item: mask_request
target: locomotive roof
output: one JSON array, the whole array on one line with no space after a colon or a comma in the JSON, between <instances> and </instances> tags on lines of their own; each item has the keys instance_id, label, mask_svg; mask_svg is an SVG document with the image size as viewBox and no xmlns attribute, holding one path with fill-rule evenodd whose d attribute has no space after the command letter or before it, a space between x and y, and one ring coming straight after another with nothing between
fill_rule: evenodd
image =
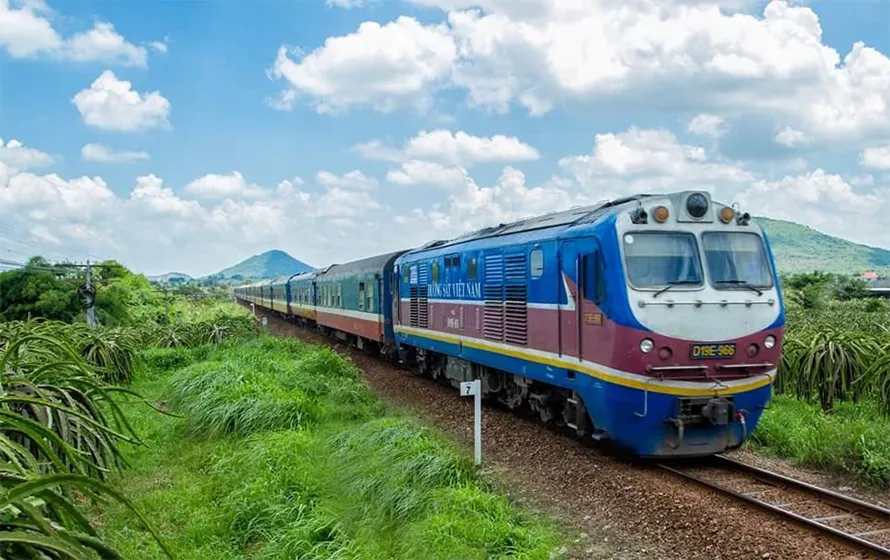
<instances>
[{"instance_id":1,"label":"locomotive roof","mask_svg":"<svg viewBox=\"0 0 890 560\"><path fill-rule=\"evenodd\" d=\"M394 252L378 255L342 264L333 264L318 273L318 277L331 277L343 274L354 274L362 272L377 271L382 271L386 264L406 251L403 250Z\"/></svg>"},{"instance_id":2,"label":"locomotive roof","mask_svg":"<svg viewBox=\"0 0 890 560\"><path fill-rule=\"evenodd\" d=\"M435 240L409 252L418 252L491 237L508 235L561 226L567 227L581 223L591 222L603 215L609 210L621 205L653 196L649 194L643 194L616 199L598 204L574 207L567 210L559 211L479 229L448 240Z\"/></svg>"}]
</instances>

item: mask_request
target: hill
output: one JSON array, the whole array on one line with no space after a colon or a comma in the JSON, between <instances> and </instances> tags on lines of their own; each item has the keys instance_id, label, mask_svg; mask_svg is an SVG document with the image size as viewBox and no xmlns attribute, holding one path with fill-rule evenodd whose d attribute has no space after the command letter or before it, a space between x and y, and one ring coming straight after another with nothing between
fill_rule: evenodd
<instances>
[{"instance_id":1,"label":"hill","mask_svg":"<svg viewBox=\"0 0 890 560\"><path fill-rule=\"evenodd\" d=\"M890 250L868 246L828 235L801 224L761 217L753 217L766 230L779 270L786 273L817 270L839 273L859 274L866 271L890 271Z\"/></svg>"},{"instance_id":2,"label":"hill","mask_svg":"<svg viewBox=\"0 0 890 560\"><path fill-rule=\"evenodd\" d=\"M212 278L234 279L253 279L272 278L306 272L314 270L314 268L294 258L286 252L279 250L273 250L253 256L239 263L229 267L215 274L208 276Z\"/></svg>"},{"instance_id":3,"label":"hill","mask_svg":"<svg viewBox=\"0 0 890 560\"><path fill-rule=\"evenodd\" d=\"M163 283L180 283L187 282L193 279L190 275L184 273L174 272L169 272L169 273L152 276L146 276L150 282Z\"/></svg>"}]
</instances>

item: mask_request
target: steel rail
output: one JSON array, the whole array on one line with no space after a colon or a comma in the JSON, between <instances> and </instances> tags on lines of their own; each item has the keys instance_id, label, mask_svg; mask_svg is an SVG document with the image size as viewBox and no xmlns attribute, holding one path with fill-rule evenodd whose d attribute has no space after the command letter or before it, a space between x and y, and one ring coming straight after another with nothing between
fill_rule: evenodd
<instances>
[{"instance_id":1,"label":"steel rail","mask_svg":"<svg viewBox=\"0 0 890 560\"><path fill-rule=\"evenodd\" d=\"M862 538L860 535L890 532L890 510L867 502L735 460L718 454L713 458L730 470L748 474L758 481L775 487L800 491L813 495L815 500L827 503L850 514L860 514L886 523L886 529L861 533L847 532L817 521L824 518L810 518L777 505L731 489L716 482L710 481L663 463L654 463L660 468L709 488L716 490L787 518L835 538L886 558L890 558L890 549L879 544Z\"/></svg>"}]
</instances>

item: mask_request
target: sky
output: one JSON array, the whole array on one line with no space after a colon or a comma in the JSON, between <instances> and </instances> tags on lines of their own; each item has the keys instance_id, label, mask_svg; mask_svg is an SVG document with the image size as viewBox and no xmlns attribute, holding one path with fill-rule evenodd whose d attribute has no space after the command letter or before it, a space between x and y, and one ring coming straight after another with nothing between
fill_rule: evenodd
<instances>
[{"instance_id":1,"label":"sky","mask_svg":"<svg viewBox=\"0 0 890 560\"><path fill-rule=\"evenodd\" d=\"M209 274L266 249L281 249L316 267L410 247L480 227L629 194L703 189L722 203L737 202L751 214L791 220L858 242L890 248L890 0L757 1L753 0L116 0L0 0L0 259L22 261L36 252L52 259L117 259L139 272Z\"/></svg>"}]
</instances>

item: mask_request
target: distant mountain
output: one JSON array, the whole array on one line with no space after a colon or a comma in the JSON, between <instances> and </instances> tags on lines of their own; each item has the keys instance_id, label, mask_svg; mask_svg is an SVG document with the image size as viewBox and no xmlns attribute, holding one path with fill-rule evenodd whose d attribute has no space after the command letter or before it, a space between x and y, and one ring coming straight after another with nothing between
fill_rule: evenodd
<instances>
[{"instance_id":1,"label":"distant mountain","mask_svg":"<svg viewBox=\"0 0 890 560\"><path fill-rule=\"evenodd\" d=\"M271 278L291 275L314 270L314 268L294 258L284 251L278 250L273 250L253 256L237 264L209 276L215 278L232 279L239 280Z\"/></svg>"},{"instance_id":2,"label":"distant mountain","mask_svg":"<svg viewBox=\"0 0 890 560\"><path fill-rule=\"evenodd\" d=\"M187 282L193 279L190 275L183 273L172 272L154 276L146 276L150 282L163 283L180 283Z\"/></svg>"},{"instance_id":3,"label":"distant mountain","mask_svg":"<svg viewBox=\"0 0 890 560\"><path fill-rule=\"evenodd\" d=\"M890 271L890 250L878 248L852 242L822 233L807 226L791 222L760 217L753 217L766 230L776 261L779 271L789 273L818 270L837 273L860 274L867 271Z\"/></svg>"}]
</instances>

